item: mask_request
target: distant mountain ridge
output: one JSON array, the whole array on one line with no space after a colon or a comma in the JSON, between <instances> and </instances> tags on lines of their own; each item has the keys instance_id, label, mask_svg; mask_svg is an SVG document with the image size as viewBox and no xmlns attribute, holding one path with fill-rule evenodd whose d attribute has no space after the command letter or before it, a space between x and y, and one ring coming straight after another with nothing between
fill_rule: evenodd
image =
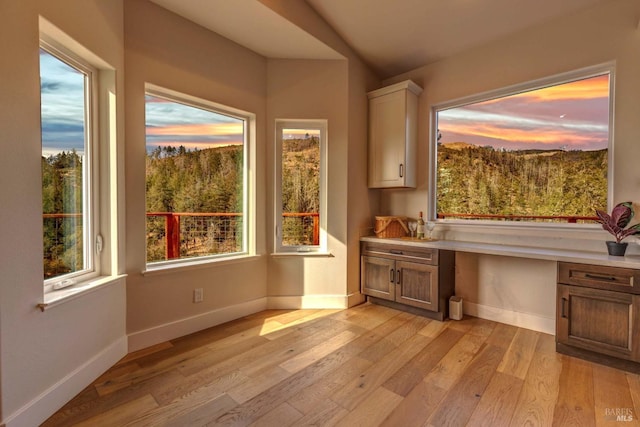
<instances>
[{"instance_id":1,"label":"distant mountain ridge","mask_svg":"<svg viewBox=\"0 0 640 427\"><path fill-rule=\"evenodd\" d=\"M480 146L463 142L451 142L447 143L443 143L439 146L449 149L454 150L461 150L467 148L473 149L477 148L481 148Z\"/></svg>"}]
</instances>

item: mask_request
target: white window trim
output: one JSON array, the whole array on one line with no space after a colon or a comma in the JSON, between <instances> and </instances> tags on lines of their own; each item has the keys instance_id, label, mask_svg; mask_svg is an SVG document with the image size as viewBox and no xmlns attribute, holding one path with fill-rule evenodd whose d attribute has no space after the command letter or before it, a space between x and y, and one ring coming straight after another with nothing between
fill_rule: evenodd
<instances>
[{"instance_id":1,"label":"white window trim","mask_svg":"<svg viewBox=\"0 0 640 427\"><path fill-rule=\"evenodd\" d=\"M485 228L501 234L517 234L532 235L542 232L551 235L556 232L571 231L576 232L595 231L602 228L597 224L540 223L521 221L502 221L451 219L445 220L437 219L437 115L439 111L497 98L570 82L609 73L610 82L609 95L609 125L607 188L607 210L613 207L614 131L615 62L605 63L543 78L441 103L435 104L431 107L429 142L429 161L428 165L429 175L428 191L430 196L427 212L427 218L432 221L436 221L436 228L435 232L458 231L462 232L477 228Z\"/></svg>"},{"instance_id":2,"label":"white window trim","mask_svg":"<svg viewBox=\"0 0 640 427\"><path fill-rule=\"evenodd\" d=\"M50 293L56 290L85 283L96 278L101 273L101 256L96 249L97 238L103 239L99 233L100 227L99 217L100 195L99 141L98 128L98 70L85 60L51 37L42 34L40 44L41 48L59 60L84 73L88 82L88 90L85 90L85 150L83 166L83 225L84 269L43 281L45 294Z\"/></svg>"},{"instance_id":3,"label":"white window trim","mask_svg":"<svg viewBox=\"0 0 640 427\"><path fill-rule=\"evenodd\" d=\"M275 143L274 210L274 255L319 255L332 256L328 252L327 241L327 185L328 123L326 119L276 119L275 126ZM282 166L282 131L289 128L310 129L320 129L320 170L319 183L320 187L319 226L319 245L282 245L282 178L281 174Z\"/></svg>"},{"instance_id":4,"label":"white window trim","mask_svg":"<svg viewBox=\"0 0 640 427\"><path fill-rule=\"evenodd\" d=\"M96 245L96 237L100 236L102 243L102 251L92 249L94 268L91 274L74 277L71 286L56 290L43 284L43 296L37 307L42 309L63 303L85 295L106 284L120 282L126 275L120 274L123 259L120 250L118 219L123 214L122 205L118 202L123 198L119 189L124 185L122 169L122 159L118 154L118 134L116 100L116 70L108 63L41 16L39 17L40 47L44 44L62 53L76 64L93 69L92 98L90 105L93 109L92 118L92 135L93 147L92 162L94 181L92 188L94 199L94 228L93 237L87 241L92 245Z\"/></svg>"},{"instance_id":5,"label":"white window trim","mask_svg":"<svg viewBox=\"0 0 640 427\"><path fill-rule=\"evenodd\" d=\"M256 175L255 171L256 159L255 155L256 115L249 112L194 96L155 85L150 83L145 83L145 94L220 114L236 118L244 121L243 161L244 165L243 184L244 188L243 199L243 251L224 254L217 254L169 260L165 260L149 263L145 261L145 269L141 272L145 275L154 272L166 272L178 268L195 268L209 264L220 263L245 259L250 259L256 257L256 206L255 197ZM146 241L144 229L142 235L144 239L146 252ZM146 223L146 207L145 214L144 223Z\"/></svg>"}]
</instances>

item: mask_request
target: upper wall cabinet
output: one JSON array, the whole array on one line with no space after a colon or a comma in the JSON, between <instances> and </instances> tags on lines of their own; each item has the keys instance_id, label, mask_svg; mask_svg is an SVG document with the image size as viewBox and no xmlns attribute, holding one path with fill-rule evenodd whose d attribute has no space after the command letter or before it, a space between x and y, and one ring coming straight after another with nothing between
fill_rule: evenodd
<instances>
[{"instance_id":1,"label":"upper wall cabinet","mask_svg":"<svg viewBox=\"0 0 640 427\"><path fill-rule=\"evenodd\" d=\"M417 126L418 112L418 97L423 90L412 81L408 80L389 86L368 93L369 103L369 130L368 187L373 188L416 187Z\"/></svg>"}]
</instances>

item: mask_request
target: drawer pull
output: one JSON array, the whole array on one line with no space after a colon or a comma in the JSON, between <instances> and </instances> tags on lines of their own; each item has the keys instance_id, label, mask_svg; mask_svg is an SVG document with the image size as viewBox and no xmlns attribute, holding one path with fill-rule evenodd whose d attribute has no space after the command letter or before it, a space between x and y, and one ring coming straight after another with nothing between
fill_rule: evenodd
<instances>
[{"instance_id":1,"label":"drawer pull","mask_svg":"<svg viewBox=\"0 0 640 427\"><path fill-rule=\"evenodd\" d=\"M568 303L568 299L564 297L562 297L561 302L561 317L564 318L568 318L565 308L566 307L566 303Z\"/></svg>"},{"instance_id":2,"label":"drawer pull","mask_svg":"<svg viewBox=\"0 0 640 427\"><path fill-rule=\"evenodd\" d=\"M616 278L612 276L605 276L595 275L588 273L586 273L585 276L587 278L596 280L611 281L616 281Z\"/></svg>"},{"instance_id":3,"label":"drawer pull","mask_svg":"<svg viewBox=\"0 0 640 427\"><path fill-rule=\"evenodd\" d=\"M394 269L390 269L390 282L393 283L395 282L395 271Z\"/></svg>"},{"instance_id":4,"label":"drawer pull","mask_svg":"<svg viewBox=\"0 0 640 427\"><path fill-rule=\"evenodd\" d=\"M398 255L403 255L403 252L399 250L391 249L390 252L391 254Z\"/></svg>"}]
</instances>

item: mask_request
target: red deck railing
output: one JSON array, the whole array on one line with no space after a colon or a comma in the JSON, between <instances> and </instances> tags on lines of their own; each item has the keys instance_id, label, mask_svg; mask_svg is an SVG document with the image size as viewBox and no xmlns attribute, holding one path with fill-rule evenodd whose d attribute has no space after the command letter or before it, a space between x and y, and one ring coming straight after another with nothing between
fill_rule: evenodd
<instances>
[{"instance_id":1,"label":"red deck railing","mask_svg":"<svg viewBox=\"0 0 640 427\"><path fill-rule=\"evenodd\" d=\"M555 216L533 215L510 215L488 214L468 214L446 213L438 213L437 216L440 219L450 218L473 219L495 219L516 221L524 219L535 220L560 220L561 222L576 223L579 221L596 221L599 219L594 216Z\"/></svg>"},{"instance_id":2,"label":"red deck railing","mask_svg":"<svg viewBox=\"0 0 640 427\"><path fill-rule=\"evenodd\" d=\"M198 253L198 249L194 248L196 240L202 241L206 239L215 241L226 248L225 252L233 252L241 249L235 245L241 241L241 229L242 213L221 213L163 212L147 212L147 219L164 218L164 231L156 238L165 240L164 256L165 260L179 258L192 252ZM319 213L283 213L283 219L291 219L295 223L291 223L283 231L283 241L293 245L302 244L319 245ZM211 223L205 223L207 219L212 219ZM193 242L190 249L189 242ZM156 262L159 259L151 259Z\"/></svg>"},{"instance_id":3,"label":"red deck railing","mask_svg":"<svg viewBox=\"0 0 640 427\"><path fill-rule=\"evenodd\" d=\"M194 256L221 253L234 253L242 250L242 213L204 213L182 212L148 212L146 229L148 262L174 259L187 256ZM283 242L287 245L319 245L319 213L283 213ZM53 231L44 244L53 247L81 245L75 230L82 227L82 213L45 213L42 218ZM45 255L53 260L60 258L59 254L54 254L45 247ZM45 271L45 274L54 275L66 273L64 264L61 271Z\"/></svg>"}]
</instances>

